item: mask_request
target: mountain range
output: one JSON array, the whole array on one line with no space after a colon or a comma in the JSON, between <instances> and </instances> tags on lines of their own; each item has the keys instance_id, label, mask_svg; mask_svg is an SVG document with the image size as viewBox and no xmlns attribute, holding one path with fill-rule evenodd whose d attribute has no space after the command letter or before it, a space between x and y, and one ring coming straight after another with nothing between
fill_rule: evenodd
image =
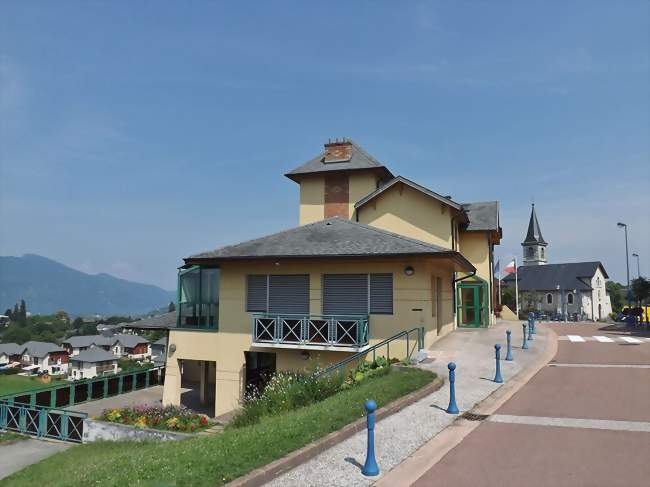
<instances>
[{"instance_id":1,"label":"mountain range","mask_svg":"<svg viewBox=\"0 0 650 487\"><path fill-rule=\"evenodd\" d=\"M167 305L171 301L175 301L175 292L165 290L156 286L129 281L103 273L92 275L73 269L53 260L35 254L26 254L21 257L0 256L0 314L6 309L11 308L23 298L26 302L28 311L34 314L47 314L62 309L71 315L139 315Z\"/></svg>"}]
</instances>

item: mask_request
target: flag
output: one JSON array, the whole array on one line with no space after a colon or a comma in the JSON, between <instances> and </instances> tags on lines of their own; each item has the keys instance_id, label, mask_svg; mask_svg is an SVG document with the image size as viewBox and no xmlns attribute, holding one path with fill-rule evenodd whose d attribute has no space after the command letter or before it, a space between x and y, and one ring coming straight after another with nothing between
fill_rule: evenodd
<instances>
[{"instance_id":1,"label":"flag","mask_svg":"<svg viewBox=\"0 0 650 487\"><path fill-rule=\"evenodd\" d=\"M493 273L493 275L498 275L500 270L500 260L497 260L494 266Z\"/></svg>"},{"instance_id":2,"label":"flag","mask_svg":"<svg viewBox=\"0 0 650 487\"><path fill-rule=\"evenodd\" d=\"M504 268L504 272L508 274L515 272L515 269L516 265L515 260L513 260Z\"/></svg>"}]
</instances>

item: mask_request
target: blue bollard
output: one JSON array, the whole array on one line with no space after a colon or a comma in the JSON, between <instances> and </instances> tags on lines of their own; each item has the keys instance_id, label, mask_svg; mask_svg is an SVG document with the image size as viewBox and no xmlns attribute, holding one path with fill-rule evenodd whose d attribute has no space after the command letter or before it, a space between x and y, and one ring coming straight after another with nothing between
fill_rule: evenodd
<instances>
[{"instance_id":1,"label":"blue bollard","mask_svg":"<svg viewBox=\"0 0 650 487\"><path fill-rule=\"evenodd\" d=\"M379 469L375 458L374 443L375 411L377 407L375 400L366 400L364 404L367 414L367 421L368 439L366 460L361 473L365 476L377 476L379 473Z\"/></svg>"},{"instance_id":2,"label":"blue bollard","mask_svg":"<svg viewBox=\"0 0 650 487\"><path fill-rule=\"evenodd\" d=\"M495 375L494 382L498 383L502 383L504 382L501 374L500 365L500 353L501 345L496 343L494 347L495 349L496 367L496 371Z\"/></svg>"},{"instance_id":3,"label":"blue bollard","mask_svg":"<svg viewBox=\"0 0 650 487\"><path fill-rule=\"evenodd\" d=\"M456 365L453 361L448 364L449 373L450 393L450 399L448 407L446 411L449 414L459 414L459 410L456 403L455 392L455 373Z\"/></svg>"},{"instance_id":4,"label":"blue bollard","mask_svg":"<svg viewBox=\"0 0 650 487\"><path fill-rule=\"evenodd\" d=\"M507 330L506 332L507 338L507 353L505 359L507 361L513 361L512 351L511 340L511 330Z\"/></svg>"},{"instance_id":5,"label":"blue bollard","mask_svg":"<svg viewBox=\"0 0 650 487\"><path fill-rule=\"evenodd\" d=\"M522 349L528 349L528 346L526 336L526 326L528 326L524 323L522 324L523 334L523 340Z\"/></svg>"},{"instance_id":6,"label":"blue bollard","mask_svg":"<svg viewBox=\"0 0 650 487\"><path fill-rule=\"evenodd\" d=\"M535 323L535 317L534 313L530 312L529 311L528 318L528 324L532 335L534 335L536 334Z\"/></svg>"},{"instance_id":7,"label":"blue bollard","mask_svg":"<svg viewBox=\"0 0 650 487\"><path fill-rule=\"evenodd\" d=\"M534 338L532 334L532 326L530 325L528 325L528 338L527 336L528 341L532 341Z\"/></svg>"}]
</instances>

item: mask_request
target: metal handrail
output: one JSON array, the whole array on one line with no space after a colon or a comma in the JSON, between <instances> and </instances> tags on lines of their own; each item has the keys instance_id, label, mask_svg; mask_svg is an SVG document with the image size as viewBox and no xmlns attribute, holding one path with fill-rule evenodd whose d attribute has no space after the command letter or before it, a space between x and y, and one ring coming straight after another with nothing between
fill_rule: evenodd
<instances>
[{"instance_id":1,"label":"metal handrail","mask_svg":"<svg viewBox=\"0 0 650 487\"><path fill-rule=\"evenodd\" d=\"M417 331L417 345L418 349L422 349L424 346L424 327L416 327L409 330L404 330L368 348L360 352L358 352L346 358L335 364L330 365L315 375L316 378L320 377L326 374L332 374L335 370L340 370L347 365L354 361L364 357L371 352L373 353L373 362L376 358L376 350L384 346L387 348L387 359L390 359L390 343L401 338L406 337L407 345L407 358L410 359L412 354L410 344L410 334Z\"/></svg>"}]
</instances>

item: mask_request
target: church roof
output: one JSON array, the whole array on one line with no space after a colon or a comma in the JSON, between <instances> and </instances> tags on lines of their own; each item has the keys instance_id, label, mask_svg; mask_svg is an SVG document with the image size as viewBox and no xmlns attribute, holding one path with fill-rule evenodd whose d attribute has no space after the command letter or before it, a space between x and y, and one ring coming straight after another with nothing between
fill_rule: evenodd
<instances>
[{"instance_id":1,"label":"church roof","mask_svg":"<svg viewBox=\"0 0 650 487\"><path fill-rule=\"evenodd\" d=\"M534 203L533 202L527 234L525 239L523 243L524 245L528 244L535 243L546 245L547 243L543 238L536 214L535 209Z\"/></svg>"},{"instance_id":2,"label":"church roof","mask_svg":"<svg viewBox=\"0 0 650 487\"><path fill-rule=\"evenodd\" d=\"M519 290L524 291L545 291L557 289L558 284L564 289L588 290L592 289L589 283L599 268L600 268L605 278L609 278L600 260L592 262L584 262L551 264L532 266L522 266L518 268L518 282ZM515 274L511 273L501 281L506 285L514 285Z\"/></svg>"}]
</instances>

